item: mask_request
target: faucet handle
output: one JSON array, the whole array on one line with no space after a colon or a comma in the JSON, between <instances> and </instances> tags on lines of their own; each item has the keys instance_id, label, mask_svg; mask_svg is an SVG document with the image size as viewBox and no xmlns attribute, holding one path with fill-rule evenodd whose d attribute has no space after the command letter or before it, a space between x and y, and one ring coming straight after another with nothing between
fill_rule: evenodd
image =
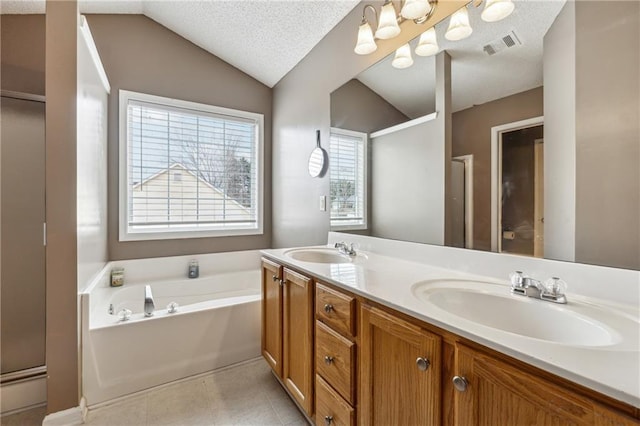
<instances>
[{"instance_id":1,"label":"faucet handle","mask_svg":"<svg viewBox=\"0 0 640 426\"><path fill-rule=\"evenodd\" d=\"M558 277L551 277L544 282L544 289L546 294L553 296L559 296L564 295L567 288L567 283Z\"/></svg>"},{"instance_id":2,"label":"faucet handle","mask_svg":"<svg viewBox=\"0 0 640 426\"><path fill-rule=\"evenodd\" d=\"M515 271L511 273L510 272L509 277L510 281L513 288L518 288L523 287L524 281L524 276L522 271Z\"/></svg>"}]
</instances>

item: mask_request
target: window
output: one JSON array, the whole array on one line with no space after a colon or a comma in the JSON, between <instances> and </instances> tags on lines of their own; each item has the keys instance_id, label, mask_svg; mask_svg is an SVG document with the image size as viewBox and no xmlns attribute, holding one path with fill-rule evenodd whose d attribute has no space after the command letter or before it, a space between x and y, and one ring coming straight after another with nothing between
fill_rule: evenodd
<instances>
[{"instance_id":1,"label":"window","mask_svg":"<svg viewBox=\"0 0 640 426\"><path fill-rule=\"evenodd\" d=\"M121 90L120 95L120 241L262 234L262 157L263 115Z\"/></svg>"},{"instance_id":2,"label":"window","mask_svg":"<svg viewBox=\"0 0 640 426\"><path fill-rule=\"evenodd\" d=\"M331 225L332 229L366 229L367 225L366 218L366 152L367 137L364 133L332 128L330 136L330 179Z\"/></svg>"}]
</instances>

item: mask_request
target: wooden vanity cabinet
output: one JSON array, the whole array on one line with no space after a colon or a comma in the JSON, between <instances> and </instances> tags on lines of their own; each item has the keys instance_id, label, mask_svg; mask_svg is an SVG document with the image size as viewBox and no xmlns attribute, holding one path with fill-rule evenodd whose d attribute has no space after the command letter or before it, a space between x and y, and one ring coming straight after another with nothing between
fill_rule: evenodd
<instances>
[{"instance_id":1,"label":"wooden vanity cabinet","mask_svg":"<svg viewBox=\"0 0 640 426\"><path fill-rule=\"evenodd\" d=\"M269 260L262 258L262 298L261 302L262 306L262 322L261 345L262 355L278 377L282 377L282 298L283 300L282 275L283 267Z\"/></svg>"},{"instance_id":2,"label":"wooden vanity cabinet","mask_svg":"<svg viewBox=\"0 0 640 426\"><path fill-rule=\"evenodd\" d=\"M291 396L318 426L355 425L446 425L581 425L614 426L640 425L640 410L493 350L394 310L293 271L264 258L262 264L262 353Z\"/></svg>"},{"instance_id":3,"label":"wooden vanity cabinet","mask_svg":"<svg viewBox=\"0 0 640 426\"><path fill-rule=\"evenodd\" d=\"M263 290L262 307L262 354L291 395L308 416L313 416L313 378L313 325L313 279L277 264L267 259L262 259L262 286Z\"/></svg>"},{"instance_id":4,"label":"wooden vanity cabinet","mask_svg":"<svg viewBox=\"0 0 640 426\"><path fill-rule=\"evenodd\" d=\"M637 421L612 411L590 399L579 395L568 389L521 370L492 356L472 349L462 344L457 344L455 348L454 372L456 379L454 385L453 419L455 425L564 425L568 424L585 425L638 425Z\"/></svg>"},{"instance_id":5,"label":"wooden vanity cabinet","mask_svg":"<svg viewBox=\"0 0 640 426\"><path fill-rule=\"evenodd\" d=\"M328 426L355 426L356 419L357 357L355 336L356 312L356 301L355 297L333 289L316 281L315 302L316 311L315 340L316 396L316 424Z\"/></svg>"},{"instance_id":6,"label":"wooden vanity cabinet","mask_svg":"<svg viewBox=\"0 0 640 426\"><path fill-rule=\"evenodd\" d=\"M441 337L380 309L363 304L360 309L359 383L358 396L359 405L358 419L359 425L441 425L441 387Z\"/></svg>"}]
</instances>

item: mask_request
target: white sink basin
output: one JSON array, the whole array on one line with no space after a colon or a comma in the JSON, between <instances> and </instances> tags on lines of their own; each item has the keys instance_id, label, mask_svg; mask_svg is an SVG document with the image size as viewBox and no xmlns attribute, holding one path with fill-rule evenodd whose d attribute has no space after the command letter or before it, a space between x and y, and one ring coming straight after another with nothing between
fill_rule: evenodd
<instances>
[{"instance_id":1,"label":"white sink basin","mask_svg":"<svg viewBox=\"0 0 640 426\"><path fill-rule=\"evenodd\" d=\"M337 251L337 249L327 248L304 248L300 249L294 249L286 251L284 254L292 259L305 262L316 263L334 264L351 263L359 263L366 259L366 255L360 253L354 257L342 254Z\"/></svg>"},{"instance_id":2,"label":"white sink basin","mask_svg":"<svg viewBox=\"0 0 640 426\"><path fill-rule=\"evenodd\" d=\"M596 347L622 345L637 349L638 343L638 322L624 315L619 315L617 311L571 300L565 305L556 304L522 296L510 295L509 286L477 281L453 280L431 280L418 283L413 286L412 291L415 297L431 306L463 319L483 326L526 337L566 345Z\"/></svg>"}]
</instances>

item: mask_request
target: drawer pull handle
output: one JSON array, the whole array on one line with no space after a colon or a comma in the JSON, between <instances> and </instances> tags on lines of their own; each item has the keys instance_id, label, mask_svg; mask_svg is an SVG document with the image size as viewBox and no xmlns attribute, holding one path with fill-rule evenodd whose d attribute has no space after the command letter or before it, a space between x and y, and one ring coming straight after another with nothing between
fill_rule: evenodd
<instances>
[{"instance_id":1,"label":"drawer pull handle","mask_svg":"<svg viewBox=\"0 0 640 426\"><path fill-rule=\"evenodd\" d=\"M466 378L462 376L454 376L452 380L454 386L457 391L462 392L466 391L468 384L468 382Z\"/></svg>"},{"instance_id":2,"label":"drawer pull handle","mask_svg":"<svg viewBox=\"0 0 640 426\"><path fill-rule=\"evenodd\" d=\"M324 418L326 426L330 426L333 421L333 417L331 416L325 416Z\"/></svg>"},{"instance_id":3,"label":"drawer pull handle","mask_svg":"<svg viewBox=\"0 0 640 426\"><path fill-rule=\"evenodd\" d=\"M430 364L430 362L427 358L419 357L416 360L416 362L417 366L420 371L425 371L429 368Z\"/></svg>"},{"instance_id":4,"label":"drawer pull handle","mask_svg":"<svg viewBox=\"0 0 640 426\"><path fill-rule=\"evenodd\" d=\"M324 310L327 314L331 312L334 308L332 304L325 304L324 306Z\"/></svg>"},{"instance_id":5,"label":"drawer pull handle","mask_svg":"<svg viewBox=\"0 0 640 426\"><path fill-rule=\"evenodd\" d=\"M329 356L328 355L324 357L325 364L330 365L333 363L335 357Z\"/></svg>"}]
</instances>

